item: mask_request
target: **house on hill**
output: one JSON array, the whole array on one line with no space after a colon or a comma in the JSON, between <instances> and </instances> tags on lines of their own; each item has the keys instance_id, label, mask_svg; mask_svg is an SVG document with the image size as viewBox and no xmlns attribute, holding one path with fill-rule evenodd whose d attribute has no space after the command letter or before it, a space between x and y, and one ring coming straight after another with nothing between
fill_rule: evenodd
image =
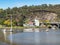
<instances>
[{"instance_id":1,"label":"house on hill","mask_svg":"<svg viewBox=\"0 0 60 45\"><path fill-rule=\"evenodd\" d=\"M27 24L25 24L23 25L30 26L39 26L39 20L37 16L33 19L30 19Z\"/></svg>"}]
</instances>

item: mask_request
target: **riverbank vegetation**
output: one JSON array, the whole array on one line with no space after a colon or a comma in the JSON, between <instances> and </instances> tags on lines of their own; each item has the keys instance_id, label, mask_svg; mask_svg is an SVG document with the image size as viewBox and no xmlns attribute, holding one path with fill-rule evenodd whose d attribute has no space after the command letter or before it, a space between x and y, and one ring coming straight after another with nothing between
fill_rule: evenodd
<instances>
[{"instance_id":1,"label":"riverbank vegetation","mask_svg":"<svg viewBox=\"0 0 60 45\"><path fill-rule=\"evenodd\" d=\"M52 5L53 4L46 5L48 4L43 4L41 5L36 5L28 6L26 5L21 7L17 7L9 8L9 7L6 9L0 9L0 25L3 25L0 27L5 26L5 27L9 26L10 28L11 24L11 14L12 16L12 25L15 26L23 26L23 25L26 21L27 20L30 18L32 18L32 20L35 15L34 13L33 15L31 11L34 10L32 11L37 10L44 10L51 11L52 13L52 11L57 14L57 20L55 21L60 21L60 4ZM39 16L41 15L38 15L38 12L36 15L37 15ZM44 11L43 13L45 13ZM41 14L42 14L42 13L41 12ZM43 16L44 16L44 15L43 14Z\"/></svg>"}]
</instances>

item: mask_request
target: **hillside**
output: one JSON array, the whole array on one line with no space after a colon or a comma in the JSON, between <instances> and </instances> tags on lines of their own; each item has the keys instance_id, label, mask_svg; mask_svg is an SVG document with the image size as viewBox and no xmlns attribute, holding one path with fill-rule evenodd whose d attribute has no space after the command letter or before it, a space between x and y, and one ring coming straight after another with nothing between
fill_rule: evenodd
<instances>
[{"instance_id":1,"label":"hillside","mask_svg":"<svg viewBox=\"0 0 60 45\"><path fill-rule=\"evenodd\" d=\"M36 15L38 18L40 18L40 21L44 22L44 21L48 20L48 21L55 21L55 22L59 22L60 21L60 4L57 4L57 5L52 5L52 4L47 5L47 4L37 5L36 6L33 5L32 6L28 6L26 5L18 8L18 7L10 8L9 7L8 8L4 10L4 9L0 9L0 23L1 25L10 25L10 23L6 23L6 22L10 22L10 20L11 18L10 17L11 17L11 14L13 18L12 19L13 19L13 25L15 25L18 26L19 25L22 26L23 23L25 23L24 21L28 19L34 19ZM41 10L41 12L39 11L38 12L36 11L36 12L34 12L35 10ZM50 11L50 12L45 12L45 11ZM43 12L42 10L44 10ZM51 18L49 19L49 18ZM43 19L44 19L44 20ZM51 20L52 19L52 20ZM43 21L42 20L43 20Z\"/></svg>"}]
</instances>

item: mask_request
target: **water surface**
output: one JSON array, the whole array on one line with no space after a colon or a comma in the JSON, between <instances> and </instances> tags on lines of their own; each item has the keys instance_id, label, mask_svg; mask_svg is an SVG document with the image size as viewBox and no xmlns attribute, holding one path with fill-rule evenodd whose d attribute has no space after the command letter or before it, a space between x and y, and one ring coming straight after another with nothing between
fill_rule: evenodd
<instances>
[{"instance_id":1,"label":"water surface","mask_svg":"<svg viewBox=\"0 0 60 45\"><path fill-rule=\"evenodd\" d=\"M20 33L22 32L18 33L9 35L8 38L9 40L17 44L18 45L60 45L60 30L56 31L50 30L52 31L46 32L47 31L37 32L24 32Z\"/></svg>"}]
</instances>

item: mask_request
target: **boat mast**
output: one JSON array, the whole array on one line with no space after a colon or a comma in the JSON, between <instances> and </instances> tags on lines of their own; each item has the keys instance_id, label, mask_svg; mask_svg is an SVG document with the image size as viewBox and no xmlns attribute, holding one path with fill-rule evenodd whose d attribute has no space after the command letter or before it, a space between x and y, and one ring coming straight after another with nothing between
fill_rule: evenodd
<instances>
[{"instance_id":1,"label":"boat mast","mask_svg":"<svg viewBox=\"0 0 60 45\"><path fill-rule=\"evenodd\" d=\"M11 32L12 30L12 14L11 16Z\"/></svg>"}]
</instances>

